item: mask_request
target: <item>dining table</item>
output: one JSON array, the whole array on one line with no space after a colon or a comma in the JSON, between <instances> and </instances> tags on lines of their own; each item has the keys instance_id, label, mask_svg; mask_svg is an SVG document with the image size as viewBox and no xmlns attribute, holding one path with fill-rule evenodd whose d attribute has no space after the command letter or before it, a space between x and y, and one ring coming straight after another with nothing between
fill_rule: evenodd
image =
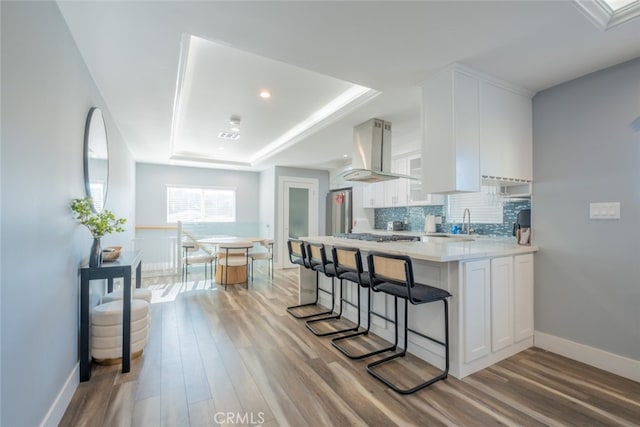
<instances>
[{"instance_id":1,"label":"dining table","mask_svg":"<svg viewBox=\"0 0 640 427\"><path fill-rule=\"evenodd\" d=\"M217 254L215 280L217 284L228 285L233 284L248 283L248 274L247 267L249 264L249 252L253 247L255 243L259 243L267 239L262 237L226 236L211 236L196 240L198 244L217 246L218 248ZM245 263L240 263L236 262L232 263L222 261L228 256L230 257L245 257Z\"/></svg>"}]
</instances>

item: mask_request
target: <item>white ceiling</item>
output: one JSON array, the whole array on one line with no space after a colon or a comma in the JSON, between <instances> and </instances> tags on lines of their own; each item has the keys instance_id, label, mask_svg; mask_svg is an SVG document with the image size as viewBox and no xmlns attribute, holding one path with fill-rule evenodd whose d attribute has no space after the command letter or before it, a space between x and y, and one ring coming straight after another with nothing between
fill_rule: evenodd
<instances>
[{"instance_id":1,"label":"white ceiling","mask_svg":"<svg viewBox=\"0 0 640 427\"><path fill-rule=\"evenodd\" d=\"M419 106L420 93L417 85L431 73L456 61L535 92L630 59L640 57L640 19L603 32L570 0L552 1L387 1L207 2L61 1L57 2L96 83L118 127L138 162L185 164L170 160L172 155L213 158L212 162L186 164L215 167L254 163L249 169L258 170L271 165L328 168L346 162L342 155L351 153L352 127L374 116L393 122L393 149L395 153L419 148L420 127ZM269 157L260 156L259 150L294 128L297 123L348 88L350 83L372 88L382 93L364 104L343 111L289 141L285 149ZM217 140L217 131L228 130L228 119L233 113L242 117L241 138L234 143ZM184 66L195 51L180 50L191 34L199 47L191 68ZM269 87L275 96L266 101L257 97L258 88ZM175 88L190 73L191 83Z\"/></svg>"}]
</instances>

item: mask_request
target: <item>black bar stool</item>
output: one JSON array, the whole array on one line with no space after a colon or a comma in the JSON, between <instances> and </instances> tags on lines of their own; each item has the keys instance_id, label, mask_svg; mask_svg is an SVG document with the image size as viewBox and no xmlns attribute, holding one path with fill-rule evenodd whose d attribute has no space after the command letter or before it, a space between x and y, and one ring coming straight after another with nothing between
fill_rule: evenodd
<instances>
[{"instance_id":1,"label":"black bar stool","mask_svg":"<svg viewBox=\"0 0 640 427\"><path fill-rule=\"evenodd\" d=\"M367 371L376 378L395 391L402 394L411 394L436 382L447 378L449 368L448 315L448 305L447 298L451 296L447 291L427 285L414 282L411 259L407 256L395 255L377 252L371 252L367 257L370 280L374 291L381 292L394 296L395 306L395 338L397 343L398 335L398 298L405 299L404 326L404 347L402 351L367 365ZM442 345L445 349L445 369L439 374L411 388L402 389L373 369L392 360L406 355L409 331L433 342ZM445 329L445 338L444 342L428 336L409 328L408 323L408 302L415 305L428 303L442 301L444 305Z\"/></svg>"},{"instance_id":2,"label":"black bar stool","mask_svg":"<svg viewBox=\"0 0 640 427\"><path fill-rule=\"evenodd\" d=\"M335 306L335 285L334 278L338 276L340 272L336 267L333 262L329 261L326 256L326 252L324 244L307 243L307 254L310 264L317 274L321 272L331 279L332 283L331 304L331 315L313 319L306 321L306 326L315 336L327 336L343 332L356 331L358 327L323 332L316 329L314 325L319 322L324 322L333 321L341 318L343 302L343 281L340 279L340 301L339 308L337 313L332 313Z\"/></svg>"},{"instance_id":3,"label":"black bar stool","mask_svg":"<svg viewBox=\"0 0 640 427\"><path fill-rule=\"evenodd\" d=\"M333 312L333 303L330 310L325 309L309 314L299 314L295 312L298 308L314 306L318 304L319 296L319 291L325 292L331 296L333 302L333 279L332 282L332 291L330 292L319 287L319 273L316 269L316 287L315 298L313 302L287 307L287 312L295 318L298 319L307 319L319 316L330 314ZM291 263L296 264L308 269L312 269L312 265L307 254L304 241L295 239L289 239L287 243L288 250Z\"/></svg>"},{"instance_id":4,"label":"black bar stool","mask_svg":"<svg viewBox=\"0 0 640 427\"><path fill-rule=\"evenodd\" d=\"M361 251L357 248L335 246L332 249L333 260L337 270L342 272L338 275L338 279L350 281L358 285L358 301L357 306L347 301L344 301L358 309L358 327L360 326L361 320L360 306L361 300L361 295L360 288L366 288L368 292L367 311L367 325L365 330L356 330L356 332L338 337L332 339L332 345L350 359L361 359L385 352L395 350L397 346L397 337L395 343L388 347L382 348L369 352L357 354L352 353L345 347L341 345L343 341L364 335L368 335L371 325L371 316L374 315L385 320L392 322L394 321L382 315L377 313L372 310L372 302L373 294L371 290L369 273L364 271L362 262Z\"/></svg>"}]
</instances>

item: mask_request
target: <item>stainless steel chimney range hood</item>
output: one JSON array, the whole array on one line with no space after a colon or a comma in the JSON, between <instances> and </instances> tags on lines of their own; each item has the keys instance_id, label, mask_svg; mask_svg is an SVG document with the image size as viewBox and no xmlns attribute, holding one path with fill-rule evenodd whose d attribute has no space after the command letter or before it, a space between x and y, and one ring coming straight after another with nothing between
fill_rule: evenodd
<instances>
[{"instance_id":1,"label":"stainless steel chimney range hood","mask_svg":"<svg viewBox=\"0 0 640 427\"><path fill-rule=\"evenodd\" d=\"M359 125L354 128L354 152L352 158L352 169L344 173L343 179L347 181L355 181L359 182L372 183L401 178L410 179L418 179L407 175L397 174L390 172L391 160L391 123L383 120L373 118Z\"/></svg>"}]
</instances>

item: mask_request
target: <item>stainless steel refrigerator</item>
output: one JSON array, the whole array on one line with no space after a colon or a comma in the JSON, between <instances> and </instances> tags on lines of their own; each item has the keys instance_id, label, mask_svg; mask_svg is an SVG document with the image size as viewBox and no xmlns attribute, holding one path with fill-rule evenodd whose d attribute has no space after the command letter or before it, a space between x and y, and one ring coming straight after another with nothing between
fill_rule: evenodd
<instances>
[{"instance_id":1,"label":"stainless steel refrigerator","mask_svg":"<svg viewBox=\"0 0 640 427\"><path fill-rule=\"evenodd\" d=\"M340 233L351 233L352 229L352 188L348 187L329 191L326 204L327 208L327 226L326 230L328 235L334 235Z\"/></svg>"}]
</instances>

